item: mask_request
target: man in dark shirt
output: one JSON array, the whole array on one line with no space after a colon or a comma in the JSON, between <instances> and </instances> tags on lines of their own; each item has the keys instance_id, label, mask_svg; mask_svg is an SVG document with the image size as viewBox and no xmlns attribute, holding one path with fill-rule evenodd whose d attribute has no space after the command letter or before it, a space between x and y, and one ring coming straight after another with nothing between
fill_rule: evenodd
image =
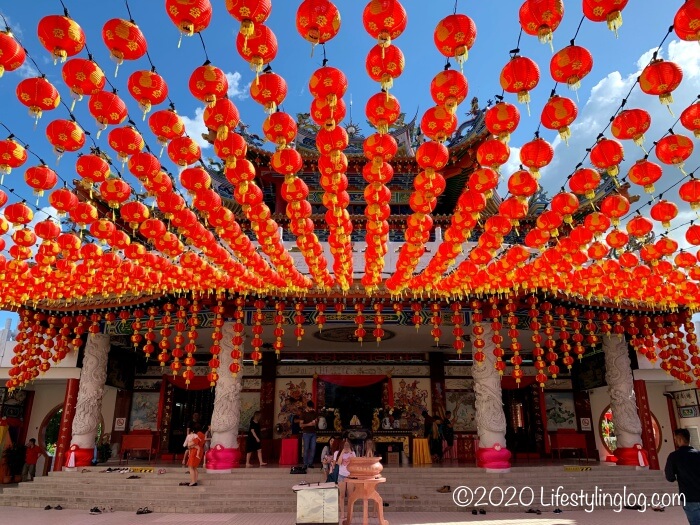
<instances>
[{"instance_id":1,"label":"man in dark shirt","mask_svg":"<svg viewBox=\"0 0 700 525\"><path fill-rule=\"evenodd\" d=\"M690 525L700 525L700 451L690 446L690 434L688 430L680 428L674 432L674 440L677 450L669 454L665 468L666 479L670 482L678 481L679 491L684 497L684 509Z\"/></svg>"},{"instance_id":2,"label":"man in dark shirt","mask_svg":"<svg viewBox=\"0 0 700 525\"><path fill-rule=\"evenodd\" d=\"M316 446L316 427L318 418L318 414L315 410L313 401L308 401L306 410L302 414L302 420L301 424L303 444L303 461L304 465L310 468L313 466Z\"/></svg>"}]
</instances>

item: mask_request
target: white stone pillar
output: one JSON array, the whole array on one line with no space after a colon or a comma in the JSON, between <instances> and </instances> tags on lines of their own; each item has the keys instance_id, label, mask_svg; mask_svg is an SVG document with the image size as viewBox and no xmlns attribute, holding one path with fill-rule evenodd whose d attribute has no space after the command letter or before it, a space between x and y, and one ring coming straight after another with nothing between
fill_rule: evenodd
<instances>
[{"instance_id":1,"label":"white stone pillar","mask_svg":"<svg viewBox=\"0 0 700 525\"><path fill-rule=\"evenodd\" d=\"M510 461L511 453L507 450L505 437L506 429L506 422L502 399L501 377L495 367L496 357L492 354L495 345L492 341L493 331L489 324L483 324L484 332L482 336L486 344L483 350L486 357L482 363L474 363L472 367L472 375L474 382L477 434L479 439L479 447L477 451L477 464L488 472L508 472L510 468Z\"/></svg>"},{"instance_id":2,"label":"white stone pillar","mask_svg":"<svg viewBox=\"0 0 700 525\"><path fill-rule=\"evenodd\" d=\"M216 472L230 472L232 468L236 467L240 458L240 452L238 446L238 431L240 416L240 394L242 386L243 369L234 377L228 368L233 361L231 354L233 347L232 339L235 335L232 322L225 322L222 328L221 352L219 356L220 364L220 374L215 389L214 407L211 420L212 441L210 450L207 456L207 471Z\"/></svg>"},{"instance_id":3,"label":"white stone pillar","mask_svg":"<svg viewBox=\"0 0 700 525\"><path fill-rule=\"evenodd\" d=\"M614 429L617 440L617 447L614 453L618 460L617 465L649 466L646 453L642 446L642 427L637 408L628 344L623 336L619 335L603 336L602 348L605 354L606 379L613 418Z\"/></svg>"},{"instance_id":4,"label":"white stone pillar","mask_svg":"<svg viewBox=\"0 0 700 525\"><path fill-rule=\"evenodd\" d=\"M102 401L107 374L108 355L110 348L110 337L106 334L89 334L85 347L75 412L72 427L72 435L66 467L81 467L90 465L94 455L95 440L100 420Z\"/></svg>"}]
</instances>

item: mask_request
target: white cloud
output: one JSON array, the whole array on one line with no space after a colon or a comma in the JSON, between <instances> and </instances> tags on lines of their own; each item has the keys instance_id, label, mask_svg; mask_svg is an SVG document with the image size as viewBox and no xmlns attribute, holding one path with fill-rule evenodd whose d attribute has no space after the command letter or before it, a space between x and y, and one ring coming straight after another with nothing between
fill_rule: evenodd
<instances>
[{"instance_id":1,"label":"white cloud","mask_svg":"<svg viewBox=\"0 0 700 525\"><path fill-rule=\"evenodd\" d=\"M30 64L28 58L18 69L11 73L17 74L21 79L25 79L34 77L38 77L40 75L38 71L34 66Z\"/></svg>"},{"instance_id":2,"label":"white cloud","mask_svg":"<svg viewBox=\"0 0 700 525\"><path fill-rule=\"evenodd\" d=\"M204 107L196 108L194 116L191 118L181 114L181 118L184 124L187 135L189 136L198 143L201 149L208 149L212 145L201 136L208 133L208 130L204 123L203 119Z\"/></svg>"},{"instance_id":3,"label":"white cloud","mask_svg":"<svg viewBox=\"0 0 700 525\"><path fill-rule=\"evenodd\" d=\"M228 83L228 93L229 98L242 100L249 97L249 89L251 84L250 82L242 87L241 86L242 75L238 71L231 73L229 72L225 73Z\"/></svg>"}]
</instances>

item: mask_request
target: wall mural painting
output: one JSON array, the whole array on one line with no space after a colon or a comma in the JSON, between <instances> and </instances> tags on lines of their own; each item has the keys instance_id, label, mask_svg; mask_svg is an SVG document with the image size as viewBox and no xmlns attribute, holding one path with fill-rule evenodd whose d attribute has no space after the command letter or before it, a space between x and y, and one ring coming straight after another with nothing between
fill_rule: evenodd
<instances>
[{"instance_id":1,"label":"wall mural painting","mask_svg":"<svg viewBox=\"0 0 700 525\"><path fill-rule=\"evenodd\" d=\"M415 430L419 429L423 422L422 411L429 411L428 402L428 389L424 388L421 380L412 380L400 379L398 383L398 389L394 387L394 410L400 410L401 418L406 422L401 424L406 428Z\"/></svg>"},{"instance_id":2,"label":"wall mural painting","mask_svg":"<svg viewBox=\"0 0 700 525\"><path fill-rule=\"evenodd\" d=\"M474 432L477 430L476 425L475 392L471 391L448 391L446 395L446 409L452 413L454 424L454 431L459 432Z\"/></svg>"},{"instance_id":3,"label":"wall mural painting","mask_svg":"<svg viewBox=\"0 0 700 525\"><path fill-rule=\"evenodd\" d=\"M240 409L239 432L248 432L250 422L255 412L260 409L260 391L250 392L246 392L244 391L240 393Z\"/></svg>"},{"instance_id":4,"label":"wall mural painting","mask_svg":"<svg viewBox=\"0 0 700 525\"><path fill-rule=\"evenodd\" d=\"M309 377L308 384L306 379L295 380L291 380L285 383L285 388L278 391L278 397L280 409L277 415L277 421L278 433L288 437L291 433L291 416L304 408L307 402L313 400L312 390L312 381Z\"/></svg>"},{"instance_id":5,"label":"wall mural painting","mask_svg":"<svg viewBox=\"0 0 700 525\"><path fill-rule=\"evenodd\" d=\"M547 418L547 430L551 431L559 429L577 429L576 421L574 397L572 392L550 392L545 394Z\"/></svg>"},{"instance_id":6,"label":"wall mural painting","mask_svg":"<svg viewBox=\"0 0 700 525\"><path fill-rule=\"evenodd\" d=\"M130 421L130 430L137 430L146 429L151 430L157 430L157 419L160 394L158 393L134 392L133 397Z\"/></svg>"}]
</instances>

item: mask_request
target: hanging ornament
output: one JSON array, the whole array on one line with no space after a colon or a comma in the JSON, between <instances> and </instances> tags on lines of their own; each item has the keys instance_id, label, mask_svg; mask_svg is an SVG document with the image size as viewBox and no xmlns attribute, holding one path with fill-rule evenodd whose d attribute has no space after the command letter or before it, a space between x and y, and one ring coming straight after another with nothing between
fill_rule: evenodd
<instances>
[{"instance_id":1,"label":"hanging ornament","mask_svg":"<svg viewBox=\"0 0 700 525\"><path fill-rule=\"evenodd\" d=\"M204 123L208 129L216 134L216 140L226 141L229 132L233 131L238 125L240 118L239 112L235 105L228 98L218 99L213 105L211 105L205 108L203 116Z\"/></svg>"},{"instance_id":2,"label":"hanging ornament","mask_svg":"<svg viewBox=\"0 0 700 525\"><path fill-rule=\"evenodd\" d=\"M33 78L26 78L18 83L16 89L16 93L18 100L28 108L30 115L34 117L36 123L44 111L49 111L55 109L59 104L61 99L57 90L44 76Z\"/></svg>"},{"instance_id":3,"label":"hanging ornament","mask_svg":"<svg viewBox=\"0 0 700 525\"><path fill-rule=\"evenodd\" d=\"M105 44L110 53L110 58L116 62L115 77L117 76L119 66L126 60L137 60L146 54L147 50L147 43L143 34L137 25L133 22L122 19L117 18L108 20L104 25L102 32L102 37Z\"/></svg>"},{"instance_id":4,"label":"hanging ornament","mask_svg":"<svg viewBox=\"0 0 700 525\"><path fill-rule=\"evenodd\" d=\"M670 134L657 141L655 147L655 153L658 159L664 164L676 166L685 175L683 167L685 161L693 154L694 146L692 139L684 135L678 134Z\"/></svg>"},{"instance_id":5,"label":"hanging ornament","mask_svg":"<svg viewBox=\"0 0 700 525\"><path fill-rule=\"evenodd\" d=\"M431 335L435 342L436 346L439 346L439 342L442 335L442 331L440 327L442 323L441 312L441 304L438 302L432 303L430 307L432 315L431 318L431 323L433 327L431 331Z\"/></svg>"},{"instance_id":6,"label":"hanging ornament","mask_svg":"<svg viewBox=\"0 0 700 525\"><path fill-rule=\"evenodd\" d=\"M26 59L26 53L23 48L15 38L10 30L6 30L0 31L0 79L5 72L11 72L20 68L24 63Z\"/></svg>"},{"instance_id":7,"label":"hanging ornament","mask_svg":"<svg viewBox=\"0 0 700 525\"><path fill-rule=\"evenodd\" d=\"M557 29L563 18L564 12L564 5L562 0L525 0L519 11L519 18L520 26L527 35L537 36L541 43L549 43L552 50L553 32Z\"/></svg>"},{"instance_id":8,"label":"hanging ornament","mask_svg":"<svg viewBox=\"0 0 700 525\"><path fill-rule=\"evenodd\" d=\"M297 30L301 36L312 44L312 54L316 45L325 43L335 37L340 30L341 22L340 14L336 6L331 2L327 0L303 0L297 9L296 18L296 26Z\"/></svg>"},{"instance_id":9,"label":"hanging ornament","mask_svg":"<svg viewBox=\"0 0 700 525\"><path fill-rule=\"evenodd\" d=\"M537 180L540 176L539 170L550 164L554 156L554 151L552 146L545 140L536 135L535 139L525 144L521 147L519 156L522 163L534 175Z\"/></svg>"},{"instance_id":10,"label":"hanging ornament","mask_svg":"<svg viewBox=\"0 0 700 525\"><path fill-rule=\"evenodd\" d=\"M4 183L4 176L10 173L12 169L20 168L26 162L28 155L25 148L10 136L8 138L0 141L0 184Z\"/></svg>"},{"instance_id":11,"label":"hanging ornament","mask_svg":"<svg viewBox=\"0 0 700 525\"><path fill-rule=\"evenodd\" d=\"M106 129L108 125L118 125L124 122L128 115L126 106L122 99L115 93L105 91L101 91L91 96L88 103L88 107L91 114L97 122L98 126L97 138L99 138L102 131Z\"/></svg>"},{"instance_id":12,"label":"hanging ornament","mask_svg":"<svg viewBox=\"0 0 700 525\"><path fill-rule=\"evenodd\" d=\"M535 62L528 58L516 55L503 67L500 76L500 83L502 88L507 92L517 94L519 103L527 104L529 115L529 105L530 97L529 92L537 86L539 82L540 76L539 68Z\"/></svg>"},{"instance_id":13,"label":"hanging ornament","mask_svg":"<svg viewBox=\"0 0 700 525\"><path fill-rule=\"evenodd\" d=\"M365 321L365 317L362 313L364 309L364 304L360 302L357 302L353 305L356 311L355 322L358 327L355 331L355 335L361 346L367 331L363 327Z\"/></svg>"},{"instance_id":14,"label":"hanging ornament","mask_svg":"<svg viewBox=\"0 0 700 525\"><path fill-rule=\"evenodd\" d=\"M278 46L276 36L270 28L262 24L256 24L250 36L245 36L239 33L236 40L236 47L241 57L250 64L251 69L256 72L256 83L257 81L257 76L263 69L264 65L274 60L277 54Z\"/></svg>"},{"instance_id":15,"label":"hanging ornament","mask_svg":"<svg viewBox=\"0 0 700 525\"><path fill-rule=\"evenodd\" d=\"M404 55L398 47L391 45L384 47L376 45L368 53L365 64L366 71L371 79L376 82L379 82L382 90L387 91L393 87L394 79L398 78L403 72L405 65Z\"/></svg>"},{"instance_id":16,"label":"hanging ornament","mask_svg":"<svg viewBox=\"0 0 700 525\"><path fill-rule=\"evenodd\" d=\"M463 64L468 58L468 53L475 41L477 34L477 30L476 25L473 20L466 15L462 14L453 14L442 19L438 24L434 32L434 41L437 48L440 53L448 58L455 58L462 69Z\"/></svg>"},{"instance_id":17,"label":"hanging ornament","mask_svg":"<svg viewBox=\"0 0 700 525\"><path fill-rule=\"evenodd\" d=\"M72 112L76 101L82 100L83 96L90 96L99 93L104 87L106 83L106 78L102 70L94 61L80 58L74 58L67 61L62 68L62 76L64 81L70 90L73 101L70 108Z\"/></svg>"},{"instance_id":18,"label":"hanging ornament","mask_svg":"<svg viewBox=\"0 0 700 525\"><path fill-rule=\"evenodd\" d=\"M49 123L46 129L46 136L49 142L53 147L54 152L57 156L57 163L65 152L75 152L79 150L84 146L86 139L85 133L82 129L75 121L71 120L58 119Z\"/></svg>"},{"instance_id":19,"label":"hanging ornament","mask_svg":"<svg viewBox=\"0 0 700 525\"><path fill-rule=\"evenodd\" d=\"M253 315L253 320L254 324L252 328L253 338L251 342L253 349L251 356L252 359L255 367L258 363L262 358L260 350L263 344L261 336L263 330L262 323L264 319L264 314L262 313L262 309L265 305L264 301L258 298L254 303L256 310Z\"/></svg>"},{"instance_id":20,"label":"hanging ornament","mask_svg":"<svg viewBox=\"0 0 700 525\"><path fill-rule=\"evenodd\" d=\"M155 111L150 116L148 120L149 127L156 137L159 143L162 147L161 152L161 156L163 150L167 145L170 140L182 136L185 132L184 123L173 109Z\"/></svg>"},{"instance_id":21,"label":"hanging ornament","mask_svg":"<svg viewBox=\"0 0 700 525\"><path fill-rule=\"evenodd\" d=\"M255 25L264 23L270 15L272 7L271 0L226 0L226 8L233 17L241 23L239 33L246 38L251 37L254 33Z\"/></svg>"},{"instance_id":22,"label":"hanging ornament","mask_svg":"<svg viewBox=\"0 0 700 525\"><path fill-rule=\"evenodd\" d=\"M510 138L510 134L515 131L520 121L520 113L516 106L506 102L500 101L492 107L486 110L485 115L485 124L490 133L497 136L502 142L508 143Z\"/></svg>"},{"instance_id":23,"label":"hanging ornament","mask_svg":"<svg viewBox=\"0 0 700 525\"><path fill-rule=\"evenodd\" d=\"M620 140L632 140L643 149L644 137L644 133L651 127L651 118L648 112L642 109L622 110L614 119L611 125L611 131L614 137Z\"/></svg>"},{"instance_id":24,"label":"hanging ornament","mask_svg":"<svg viewBox=\"0 0 700 525\"><path fill-rule=\"evenodd\" d=\"M575 120L578 114L578 110L576 105L571 99L554 95L545 104L542 110L541 119L541 123L545 128L558 131L561 139L568 145L568 140L571 135L569 127Z\"/></svg>"},{"instance_id":25,"label":"hanging ornament","mask_svg":"<svg viewBox=\"0 0 700 525\"><path fill-rule=\"evenodd\" d=\"M466 78L461 72L446 68L435 76L431 82L430 89L431 95L436 105L441 105L454 114L457 110L458 105L462 103L466 98L468 93L468 83Z\"/></svg>"},{"instance_id":26,"label":"hanging ornament","mask_svg":"<svg viewBox=\"0 0 700 525\"><path fill-rule=\"evenodd\" d=\"M407 13L399 0L370 0L363 12L363 24L367 33L374 38L376 38L379 45L384 48L390 45L392 40L398 38L403 32L407 25Z\"/></svg>"},{"instance_id":27,"label":"hanging ornament","mask_svg":"<svg viewBox=\"0 0 700 525\"><path fill-rule=\"evenodd\" d=\"M81 27L74 21L67 16L55 15L49 15L44 17L39 21L38 28L38 35L40 43L54 56L54 64L58 61L65 62L67 57L75 56L85 47L85 34Z\"/></svg>"},{"instance_id":28,"label":"hanging ornament","mask_svg":"<svg viewBox=\"0 0 700 525\"><path fill-rule=\"evenodd\" d=\"M622 23L622 17L621 12L627 4L629 0L583 0L583 13L586 18L594 22L607 22L608 29L614 32L617 38L617 32Z\"/></svg>"},{"instance_id":29,"label":"hanging ornament","mask_svg":"<svg viewBox=\"0 0 700 525\"><path fill-rule=\"evenodd\" d=\"M143 114L143 120L145 120L146 114L151 111L152 106L160 104L165 101L168 96L168 87L163 77L158 74L154 71L142 70L131 74L127 82L127 87L129 92L138 104Z\"/></svg>"},{"instance_id":30,"label":"hanging ornament","mask_svg":"<svg viewBox=\"0 0 700 525\"><path fill-rule=\"evenodd\" d=\"M680 84L683 78L683 71L676 63L657 58L644 68L639 78L639 84L642 91L647 94L658 96L661 103L669 108L670 113L670 105L673 101L672 93Z\"/></svg>"},{"instance_id":31,"label":"hanging ornament","mask_svg":"<svg viewBox=\"0 0 700 525\"><path fill-rule=\"evenodd\" d=\"M214 105L218 99L225 97L229 88L228 81L224 72L220 69L214 66L207 60L203 65L196 68L191 75L189 81L189 89L193 96L199 100L206 103L210 107Z\"/></svg>"},{"instance_id":32,"label":"hanging ornament","mask_svg":"<svg viewBox=\"0 0 700 525\"><path fill-rule=\"evenodd\" d=\"M628 172L627 177L630 182L643 186L646 193L654 193L655 189L653 184L661 178L663 172L662 168L657 164L645 159L640 159L632 166Z\"/></svg>"},{"instance_id":33,"label":"hanging ornament","mask_svg":"<svg viewBox=\"0 0 700 525\"><path fill-rule=\"evenodd\" d=\"M276 111L278 106L282 104L287 95L288 89L287 84L283 77L271 71L267 71L258 77L257 81L250 84L250 92L251 98L264 107L266 112L270 114ZM312 91L312 96L316 96ZM347 88L347 80L345 85Z\"/></svg>"},{"instance_id":34,"label":"hanging ornament","mask_svg":"<svg viewBox=\"0 0 700 525\"><path fill-rule=\"evenodd\" d=\"M557 82L566 84L571 90L577 90L580 86L580 81L591 72L593 65L593 59L591 54L586 48L572 44L562 49L553 55L550 64L550 73L553 79Z\"/></svg>"},{"instance_id":35,"label":"hanging ornament","mask_svg":"<svg viewBox=\"0 0 700 525\"><path fill-rule=\"evenodd\" d=\"M183 34L189 37L206 29L210 24L213 12L210 0L166 0L165 5L166 12L171 20L181 32L180 40L178 42L178 49L180 46Z\"/></svg>"}]
</instances>

